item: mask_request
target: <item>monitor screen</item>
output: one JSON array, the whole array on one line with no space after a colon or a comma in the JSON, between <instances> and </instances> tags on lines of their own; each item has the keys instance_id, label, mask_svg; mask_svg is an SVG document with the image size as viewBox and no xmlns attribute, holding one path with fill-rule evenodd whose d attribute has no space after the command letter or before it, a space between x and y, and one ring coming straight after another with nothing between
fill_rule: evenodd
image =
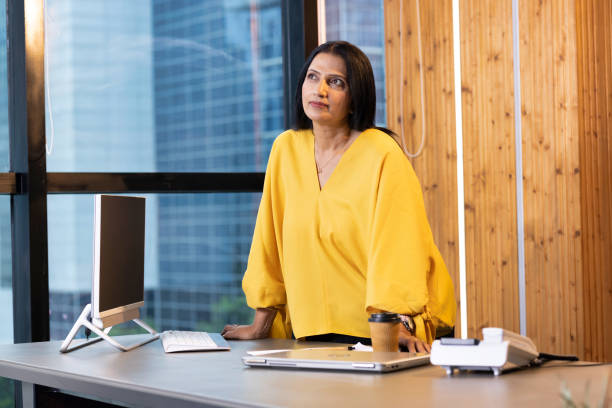
<instances>
[{"instance_id":1,"label":"monitor screen","mask_svg":"<svg viewBox=\"0 0 612 408\"><path fill-rule=\"evenodd\" d=\"M144 270L145 248L145 198L139 197L96 195L95 202L94 255L94 270L92 298L94 317L101 317L109 313L121 312L127 308L141 306L144 301Z\"/></svg>"}]
</instances>

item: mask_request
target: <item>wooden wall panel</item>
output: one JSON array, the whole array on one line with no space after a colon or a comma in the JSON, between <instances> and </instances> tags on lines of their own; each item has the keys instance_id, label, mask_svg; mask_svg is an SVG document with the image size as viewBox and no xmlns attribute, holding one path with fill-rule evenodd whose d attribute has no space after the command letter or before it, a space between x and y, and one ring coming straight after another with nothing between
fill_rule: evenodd
<instances>
[{"instance_id":1,"label":"wooden wall panel","mask_svg":"<svg viewBox=\"0 0 612 408\"><path fill-rule=\"evenodd\" d=\"M460 0L460 14L467 281L468 335L478 337L483 326L499 326L519 332L517 212L515 187L515 114L521 114L527 332L543 352L574 354L592 361L612 361L612 223L612 2L593 0L519 0L519 33L521 112L514 113L512 0ZM400 0L385 0L388 125L399 133L404 118L404 137L411 152L417 149L422 128L419 75L422 66L425 74L426 141L424 154L412 161L424 187L426 203L436 238L458 287L456 203L452 57L452 27L451 2L420 1L424 61L418 57L415 0L403 0L403 28L399 23Z\"/></svg>"},{"instance_id":2,"label":"wooden wall panel","mask_svg":"<svg viewBox=\"0 0 612 408\"><path fill-rule=\"evenodd\" d=\"M425 108L425 140L422 154L411 160L423 188L425 203L434 238L444 258L455 285L456 297L459 301L456 160L452 33L452 4L451 0L439 1L420 1L420 18L422 53L423 62L419 57L419 40L417 18L416 0L384 0L386 52L387 127L402 135L408 151L415 153L419 147L423 130L422 109ZM421 69L423 69L424 91L424 108L421 103L421 90L420 79ZM460 319L457 315L456 333L460 333ZM403 14L401 19L404 26L400 29L400 8ZM403 95L403 113L400 99ZM402 119L404 123L402 134Z\"/></svg>"},{"instance_id":3,"label":"wooden wall panel","mask_svg":"<svg viewBox=\"0 0 612 408\"><path fill-rule=\"evenodd\" d=\"M511 1L484 0L460 0L461 61L464 156L466 249L466 267L468 290L468 334L473 337L481 337L481 327L496 326L519 332L516 213L515 148Z\"/></svg>"},{"instance_id":4,"label":"wooden wall panel","mask_svg":"<svg viewBox=\"0 0 612 408\"><path fill-rule=\"evenodd\" d=\"M582 354L584 339L582 312L582 265L581 246L579 138L577 122L578 95L577 90L575 13L574 0L547 0L541 1L521 0L519 4L520 16L520 45L524 190L526 303L527 311L527 335L532 338L540 350L553 353Z\"/></svg>"},{"instance_id":5,"label":"wooden wall panel","mask_svg":"<svg viewBox=\"0 0 612 408\"><path fill-rule=\"evenodd\" d=\"M608 1L586 0L576 2L578 79L578 90L579 100L578 119L580 132L580 175L582 187L581 205L583 266L584 332L584 357L589 360L612 361L612 260L612 78L612 4Z\"/></svg>"}]
</instances>

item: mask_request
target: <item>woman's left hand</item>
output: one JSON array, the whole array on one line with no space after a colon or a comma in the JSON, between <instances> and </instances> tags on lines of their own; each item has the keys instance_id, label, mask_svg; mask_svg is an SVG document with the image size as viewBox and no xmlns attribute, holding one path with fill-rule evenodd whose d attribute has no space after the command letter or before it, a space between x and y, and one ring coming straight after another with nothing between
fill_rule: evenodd
<instances>
[{"instance_id":1,"label":"woman's left hand","mask_svg":"<svg viewBox=\"0 0 612 408\"><path fill-rule=\"evenodd\" d=\"M413 335L402 325L400 325L399 342L400 347L404 347L410 352L422 352L431 353L431 345L423 341L417 337Z\"/></svg>"}]
</instances>

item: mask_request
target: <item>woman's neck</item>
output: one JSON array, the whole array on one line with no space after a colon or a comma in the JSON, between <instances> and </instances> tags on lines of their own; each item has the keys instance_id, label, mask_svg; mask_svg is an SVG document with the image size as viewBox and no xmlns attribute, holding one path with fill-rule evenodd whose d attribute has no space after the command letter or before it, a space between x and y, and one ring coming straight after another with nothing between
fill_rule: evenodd
<instances>
[{"instance_id":1,"label":"woman's neck","mask_svg":"<svg viewBox=\"0 0 612 408\"><path fill-rule=\"evenodd\" d=\"M348 125L341 127L318 125L313 122L313 132L316 145L319 151L335 150L343 148L354 136L354 132L348 127Z\"/></svg>"}]
</instances>

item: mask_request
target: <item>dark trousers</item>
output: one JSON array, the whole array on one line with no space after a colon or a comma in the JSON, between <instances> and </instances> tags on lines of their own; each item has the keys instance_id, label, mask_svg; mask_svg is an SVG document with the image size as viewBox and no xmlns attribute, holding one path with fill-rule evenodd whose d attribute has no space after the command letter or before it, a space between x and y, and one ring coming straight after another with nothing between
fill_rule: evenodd
<instances>
[{"instance_id":1,"label":"dark trousers","mask_svg":"<svg viewBox=\"0 0 612 408\"><path fill-rule=\"evenodd\" d=\"M344 343L355 344L359 342L365 345L371 345L371 339L369 338L359 337L347 335L332 333L327 333L327 334L308 336L304 338L306 341L325 342ZM450 328L436 330L436 339L443 337L454 337L454 327Z\"/></svg>"}]
</instances>

